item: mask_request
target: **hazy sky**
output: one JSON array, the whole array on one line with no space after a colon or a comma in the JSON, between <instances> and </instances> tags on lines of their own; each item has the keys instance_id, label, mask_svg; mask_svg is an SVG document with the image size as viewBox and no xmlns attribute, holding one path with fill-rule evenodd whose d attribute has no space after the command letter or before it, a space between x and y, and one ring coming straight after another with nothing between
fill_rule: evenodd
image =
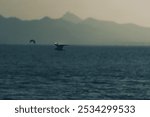
<instances>
[{"instance_id":1,"label":"hazy sky","mask_svg":"<svg viewBox=\"0 0 150 117\"><path fill-rule=\"evenodd\" d=\"M52 18L58 18L62 16L65 12L69 11L77 15L82 18L93 17L97 19L108 20L109 20L121 23L135 23L140 25L149 26L150 26L150 0L0 0L0 14L6 16L15 16L24 19L31 19L40 18L44 16L49 16Z\"/></svg>"}]
</instances>

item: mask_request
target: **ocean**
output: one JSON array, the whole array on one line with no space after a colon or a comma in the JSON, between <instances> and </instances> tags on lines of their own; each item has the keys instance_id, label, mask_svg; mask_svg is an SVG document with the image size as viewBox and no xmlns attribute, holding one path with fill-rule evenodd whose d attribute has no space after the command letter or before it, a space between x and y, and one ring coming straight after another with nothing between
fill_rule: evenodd
<instances>
[{"instance_id":1,"label":"ocean","mask_svg":"<svg viewBox=\"0 0 150 117\"><path fill-rule=\"evenodd\" d=\"M11 99L14 100L53 100L53 99L60 100L75 100L79 99L84 100L119 100L150 99L150 47L134 46L67 46L64 51L58 51L54 50L55 46L37 45L0 45L0 99L3 100Z\"/></svg>"}]
</instances>

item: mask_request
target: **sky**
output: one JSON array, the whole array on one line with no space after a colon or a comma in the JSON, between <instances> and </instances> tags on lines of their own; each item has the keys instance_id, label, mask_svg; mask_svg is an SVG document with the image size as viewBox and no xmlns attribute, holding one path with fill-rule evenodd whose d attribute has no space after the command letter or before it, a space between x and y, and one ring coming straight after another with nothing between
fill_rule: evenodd
<instances>
[{"instance_id":1,"label":"sky","mask_svg":"<svg viewBox=\"0 0 150 117\"><path fill-rule=\"evenodd\" d=\"M23 19L37 19L41 18L45 16L48 16L52 18L59 18L65 14L67 12L71 12L80 17L83 19L90 17L92 17L96 19L114 21L120 23L134 23L139 25L146 26L150 27L150 0L0 0L0 14L7 17L14 16Z\"/></svg>"}]
</instances>

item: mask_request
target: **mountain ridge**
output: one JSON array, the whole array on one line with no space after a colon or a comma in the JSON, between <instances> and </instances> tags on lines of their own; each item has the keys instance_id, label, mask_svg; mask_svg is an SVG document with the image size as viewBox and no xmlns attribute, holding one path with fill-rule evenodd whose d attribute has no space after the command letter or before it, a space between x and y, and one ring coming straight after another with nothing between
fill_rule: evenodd
<instances>
[{"instance_id":1,"label":"mountain ridge","mask_svg":"<svg viewBox=\"0 0 150 117\"><path fill-rule=\"evenodd\" d=\"M56 42L60 42L64 43L82 45L130 45L141 44L146 43L144 44L150 43L150 29L149 27L145 27L134 24L119 24L115 22L111 21L98 20L93 18L88 18L84 20L79 18L79 17L71 13L66 13L65 15L58 19L53 19L49 17L44 17L40 19L30 20L23 20L15 17L11 17L7 18L0 15L0 44L28 44L28 40L32 39L30 38L35 38L39 44L48 44Z\"/></svg>"},{"instance_id":2,"label":"mountain ridge","mask_svg":"<svg viewBox=\"0 0 150 117\"><path fill-rule=\"evenodd\" d=\"M60 19L74 23L76 23L76 24L81 22L82 20L82 19L72 13L68 12L66 12Z\"/></svg>"}]
</instances>

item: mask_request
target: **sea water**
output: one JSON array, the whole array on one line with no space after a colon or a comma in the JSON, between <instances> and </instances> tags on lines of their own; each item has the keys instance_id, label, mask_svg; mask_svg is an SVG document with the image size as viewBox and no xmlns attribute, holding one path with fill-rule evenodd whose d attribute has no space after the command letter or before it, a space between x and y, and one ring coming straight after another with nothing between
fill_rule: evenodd
<instances>
[{"instance_id":1,"label":"sea water","mask_svg":"<svg viewBox=\"0 0 150 117\"><path fill-rule=\"evenodd\" d=\"M56 51L53 46L31 45L0 45L0 99L38 99L103 99L150 99L150 47L130 46L69 46L65 47L65 50L61 51Z\"/></svg>"}]
</instances>

